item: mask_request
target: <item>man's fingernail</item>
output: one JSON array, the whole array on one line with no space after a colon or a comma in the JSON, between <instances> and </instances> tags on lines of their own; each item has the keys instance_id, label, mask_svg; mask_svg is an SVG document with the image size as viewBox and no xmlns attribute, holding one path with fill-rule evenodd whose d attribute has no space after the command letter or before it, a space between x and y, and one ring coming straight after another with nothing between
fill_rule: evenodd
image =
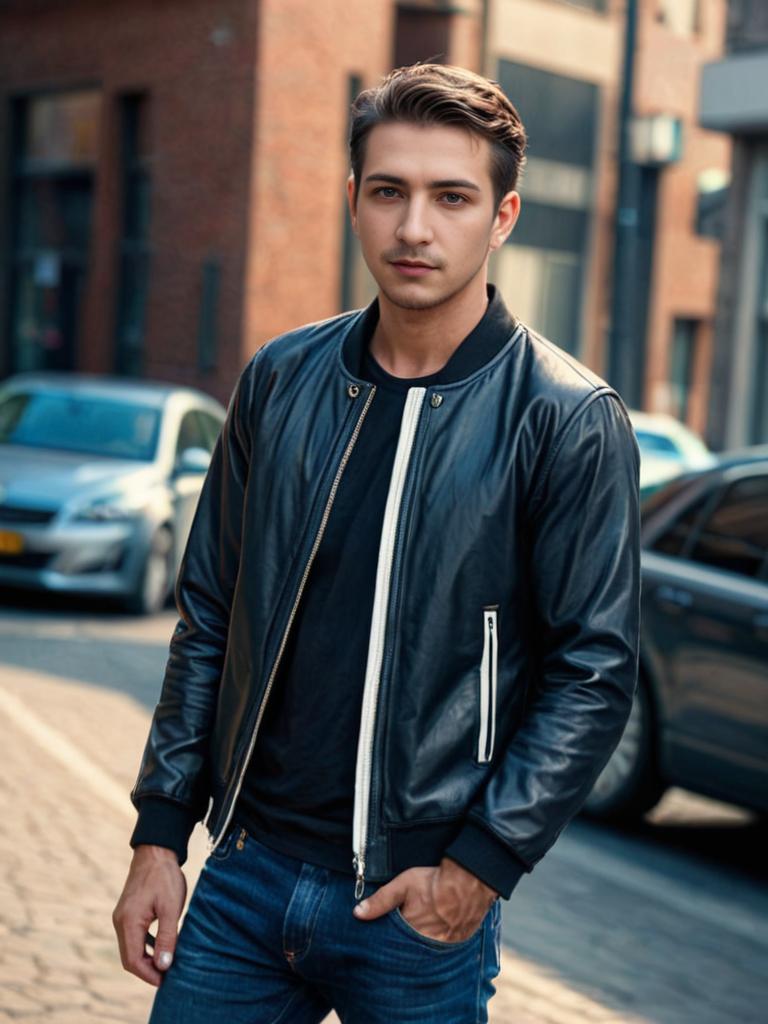
<instances>
[{"instance_id":1,"label":"man's fingernail","mask_svg":"<svg viewBox=\"0 0 768 1024\"><path fill-rule=\"evenodd\" d=\"M368 905L365 900L357 905L354 909L354 913L360 916L364 915L367 911Z\"/></svg>"},{"instance_id":2,"label":"man's fingernail","mask_svg":"<svg viewBox=\"0 0 768 1024\"><path fill-rule=\"evenodd\" d=\"M158 966L162 969L167 969L171 965L173 958L172 952L166 951L160 953L158 960Z\"/></svg>"}]
</instances>

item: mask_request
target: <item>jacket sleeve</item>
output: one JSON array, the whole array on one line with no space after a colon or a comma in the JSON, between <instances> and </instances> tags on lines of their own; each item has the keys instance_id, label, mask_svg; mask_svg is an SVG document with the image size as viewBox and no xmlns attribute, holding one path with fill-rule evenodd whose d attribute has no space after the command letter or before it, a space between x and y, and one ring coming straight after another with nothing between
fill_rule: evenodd
<instances>
[{"instance_id":1,"label":"jacket sleeve","mask_svg":"<svg viewBox=\"0 0 768 1024\"><path fill-rule=\"evenodd\" d=\"M580 809L624 732L637 682L639 649L640 587L639 449L626 410L615 392L604 389L589 396L562 427L529 507L529 562L536 629L537 670L525 715L468 813L464 825L445 853L474 873L507 899L523 872L530 872Z\"/></svg>"},{"instance_id":2,"label":"jacket sleeve","mask_svg":"<svg viewBox=\"0 0 768 1024\"><path fill-rule=\"evenodd\" d=\"M175 584L175 602L180 616L172 635L159 701L156 707L131 800L140 812L139 821L130 845L147 842L176 848L182 862L189 833L208 808L208 749L226 648L232 599L239 567L243 509L251 450L252 391L258 352L242 371L230 399L224 423L216 443L201 490Z\"/></svg>"}]
</instances>

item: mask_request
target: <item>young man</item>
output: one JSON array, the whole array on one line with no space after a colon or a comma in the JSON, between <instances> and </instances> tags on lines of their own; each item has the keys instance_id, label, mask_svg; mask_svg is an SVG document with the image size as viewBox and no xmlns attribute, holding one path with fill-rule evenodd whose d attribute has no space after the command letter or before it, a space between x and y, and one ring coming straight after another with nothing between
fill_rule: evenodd
<instances>
[{"instance_id":1,"label":"young man","mask_svg":"<svg viewBox=\"0 0 768 1024\"><path fill-rule=\"evenodd\" d=\"M133 797L139 812L131 870L114 915L124 967L158 987L151 1022L320 1022L333 1007L344 1023L485 1021L500 962L500 903L547 852L581 806L624 731L636 684L639 614L639 452L621 399L604 381L512 316L487 280L488 256L508 239L521 209L517 186L526 137L516 110L495 84L459 68L418 65L396 71L356 100L351 135L350 214L379 295L367 308L299 328L265 344L241 372L202 492L175 590L179 612L162 689ZM212 847L177 940L187 837L205 811ZM154 953L145 952L145 932L155 917L160 921Z\"/></svg>"}]
</instances>

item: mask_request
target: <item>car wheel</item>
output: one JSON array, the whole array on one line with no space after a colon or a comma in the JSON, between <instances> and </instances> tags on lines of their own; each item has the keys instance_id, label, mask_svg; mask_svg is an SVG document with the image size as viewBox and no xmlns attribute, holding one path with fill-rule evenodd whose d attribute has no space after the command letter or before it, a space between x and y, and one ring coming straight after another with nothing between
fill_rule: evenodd
<instances>
[{"instance_id":1,"label":"car wheel","mask_svg":"<svg viewBox=\"0 0 768 1024\"><path fill-rule=\"evenodd\" d=\"M654 721L647 685L641 677L638 683L629 717L622 738L599 776L583 807L583 812L590 817L603 820L622 821L637 820L657 803L667 787L659 775L655 751Z\"/></svg>"},{"instance_id":2,"label":"car wheel","mask_svg":"<svg viewBox=\"0 0 768 1024\"><path fill-rule=\"evenodd\" d=\"M155 532L136 588L126 601L127 610L137 614L148 615L159 613L164 607L170 593L173 571L173 537L169 528L161 527Z\"/></svg>"}]
</instances>

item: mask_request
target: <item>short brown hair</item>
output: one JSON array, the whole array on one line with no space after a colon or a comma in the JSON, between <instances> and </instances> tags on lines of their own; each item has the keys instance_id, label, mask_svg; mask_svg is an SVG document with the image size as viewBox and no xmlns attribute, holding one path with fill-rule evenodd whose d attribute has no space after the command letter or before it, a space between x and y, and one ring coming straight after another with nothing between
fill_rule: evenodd
<instances>
[{"instance_id":1,"label":"short brown hair","mask_svg":"<svg viewBox=\"0 0 768 1024\"><path fill-rule=\"evenodd\" d=\"M429 63L419 63L391 70L379 86L362 91L353 102L349 139L350 159L355 182L355 202L359 190L367 136L376 125L391 122L402 122L463 127L487 139L491 145L491 175L497 208L504 194L516 188L525 160L526 134L518 112L497 83L461 67Z\"/></svg>"}]
</instances>

